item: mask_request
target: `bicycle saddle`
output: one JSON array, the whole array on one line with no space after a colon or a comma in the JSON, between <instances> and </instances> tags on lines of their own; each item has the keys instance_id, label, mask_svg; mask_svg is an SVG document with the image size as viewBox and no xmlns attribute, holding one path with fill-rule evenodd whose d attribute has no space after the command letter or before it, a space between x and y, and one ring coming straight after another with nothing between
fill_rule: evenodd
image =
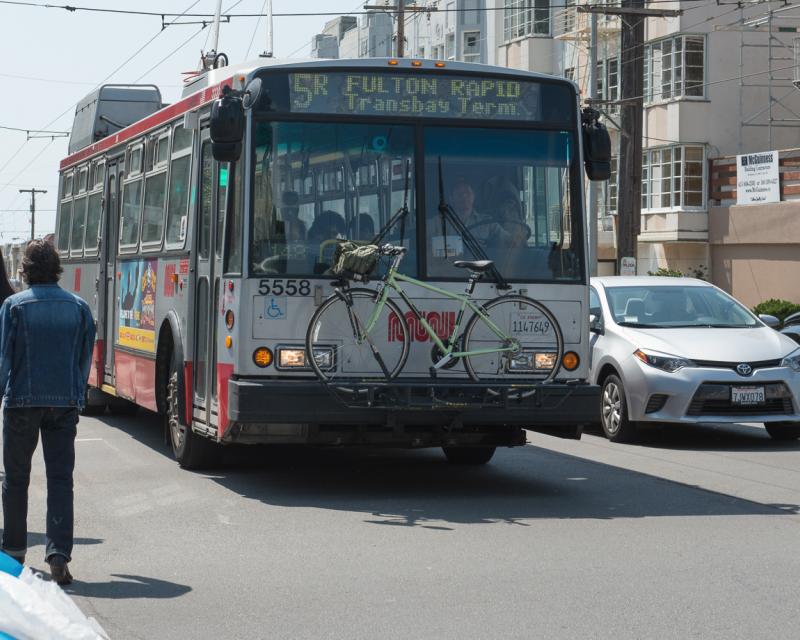
<instances>
[{"instance_id":1,"label":"bicycle saddle","mask_svg":"<svg viewBox=\"0 0 800 640\"><path fill-rule=\"evenodd\" d=\"M455 267L462 268L466 268L478 272L482 272L488 269L493 265L493 261L489 260L480 260L476 261L454 261L453 264Z\"/></svg>"}]
</instances>

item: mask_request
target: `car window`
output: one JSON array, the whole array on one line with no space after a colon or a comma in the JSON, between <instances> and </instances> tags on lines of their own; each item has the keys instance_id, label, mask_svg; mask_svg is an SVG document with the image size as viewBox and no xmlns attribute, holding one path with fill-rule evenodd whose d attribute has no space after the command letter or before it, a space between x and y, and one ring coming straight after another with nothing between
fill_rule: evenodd
<instances>
[{"instance_id":1,"label":"car window","mask_svg":"<svg viewBox=\"0 0 800 640\"><path fill-rule=\"evenodd\" d=\"M602 311L599 297L596 291L593 287L590 287L589 292L589 311L590 315L595 315L599 320L602 316Z\"/></svg>"},{"instance_id":2,"label":"car window","mask_svg":"<svg viewBox=\"0 0 800 640\"><path fill-rule=\"evenodd\" d=\"M711 286L658 286L645 286L606 287L606 295L614 321L623 325L653 328L699 327L757 327L761 325L752 313L734 299L723 292Z\"/></svg>"}]
</instances>

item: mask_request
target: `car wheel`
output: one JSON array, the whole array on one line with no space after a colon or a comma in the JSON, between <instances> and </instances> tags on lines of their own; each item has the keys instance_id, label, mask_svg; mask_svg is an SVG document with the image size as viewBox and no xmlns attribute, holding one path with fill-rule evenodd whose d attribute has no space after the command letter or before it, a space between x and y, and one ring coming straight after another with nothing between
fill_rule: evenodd
<instances>
[{"instance_id":1,"label":"car wheel","mask_svg":"<svg viewBox=\"0 0 800 640\"><path fill-rule=\"evenodd\" d=\"M488 463L494 455L496 448L492 446L475 446L471 447L459 446L446 446L442 448L447 459L451 464L466 465L480 465Z\"/></svg>"},{"instance_id":2,"label":"car wheel","mask_svg":"<svg viewBox=\"0 0 800 640\"><path fill-rule=\"evenodd\" d=\"M793 441L800 438L800 423L794 422L774 422L772 423L765 423L766 430L772 439L778 441Z\"/></svg>"},{"instance_id":3,"label":"car wheel","mask_svg":"<svg viewBox=\"0 0 800 640\"><path fill-rule=\"evenodd\" d=\"M623 385L618 376L611 374L604 380L601 395L601 422L604 434L611 442L631 442L637 438L637 426L635 422L629 420L625 393Z\"/></svg>"}]
</instances>

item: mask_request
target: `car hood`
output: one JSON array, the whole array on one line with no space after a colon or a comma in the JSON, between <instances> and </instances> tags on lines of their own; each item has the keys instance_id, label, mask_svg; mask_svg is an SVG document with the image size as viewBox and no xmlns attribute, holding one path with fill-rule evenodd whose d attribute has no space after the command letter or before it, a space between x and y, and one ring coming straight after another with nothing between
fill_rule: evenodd
<instances>
[{"instance_id":1,"label":"car hood","mask_svg":"<svg viewBox=\"0 0 800 640\"><path fill-rule=\"evenodd\" d=\"M768 327L748 328L707 328L641 329L620 327L626 339L639 348L653 350L694 360L728 362L752 362L779 359L794 351L798 346L793 340Z\"/></svg>"}]
</instances>

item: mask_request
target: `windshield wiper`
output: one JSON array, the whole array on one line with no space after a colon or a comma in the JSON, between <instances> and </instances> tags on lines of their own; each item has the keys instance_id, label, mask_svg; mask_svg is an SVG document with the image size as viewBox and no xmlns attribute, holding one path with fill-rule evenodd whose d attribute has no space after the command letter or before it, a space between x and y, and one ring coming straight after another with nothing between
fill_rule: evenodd
<instances>
[{"instance_id":1,"label":"windshield wiper","mask_svg":"<svg viewBox=\"0 0 800 640\"><path fill-rule=\"evenodd\" d=\"M659 325L655 325L628 321L620 321L616 323L620 326L636 328L666 328Z\"/></svg>"},{"instance_id":2,"label":"windshield wiper","mask_svg":"<svg viewBox=\"0 0 800 640\"><path fill-rule=\"evenodd\" d=\"M410 161L406 158L405 168L404 191L403 204L371 241L371 244L380 246L380 243L389 231L399 219L401 224L400 229L400 246L403 246L405 231L405 226L406 218L409 213L408 201L409 183L409 175Z\"/></svg>"},{"instance_id":3,"label":"windshield wiper","mask_svg":"<svg viewBox=\"0 0 800 640\"><path fill-rule=\"evenodd\" d=\"M734 324L704 323L695 323L693 324L667 325L663 325L663 328L750 328L758 325Z\"/></svg>"}]
</instances>

